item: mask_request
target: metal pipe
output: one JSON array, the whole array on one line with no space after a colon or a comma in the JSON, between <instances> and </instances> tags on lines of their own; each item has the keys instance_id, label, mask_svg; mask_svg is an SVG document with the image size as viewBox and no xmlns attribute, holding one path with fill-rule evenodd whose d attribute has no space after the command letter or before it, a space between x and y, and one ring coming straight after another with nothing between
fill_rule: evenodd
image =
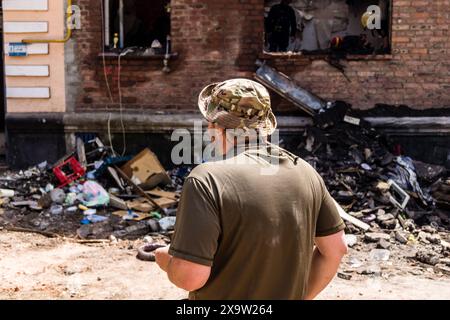
<instances>
[{"instance_id":1,"label":"metal pipe","mask_svg":"<svg viewBox=\"0 0 450 320\"><path fill-rule=\"evenodd\" d=\"M124 47L124 7L123 0L120 0L119 3L119 25L120 23L119 32L119 45L120 49L123 49Z\"/></svg>"},{"instance_id":2,"label":"metal pipe","mask_svg":"<svg viewBox=\"0 0 450 320\"><path fill-rule=\"evenodd\" d=\"M72 28L70 24L71 23L72 13L72 0L67 0L67 7L66 11L67 15L66 22L67 33L65 37L62 39L24 39L23 38L22 43L65 43L71 38L72 34Z\"/></svg>"}]
</instances>

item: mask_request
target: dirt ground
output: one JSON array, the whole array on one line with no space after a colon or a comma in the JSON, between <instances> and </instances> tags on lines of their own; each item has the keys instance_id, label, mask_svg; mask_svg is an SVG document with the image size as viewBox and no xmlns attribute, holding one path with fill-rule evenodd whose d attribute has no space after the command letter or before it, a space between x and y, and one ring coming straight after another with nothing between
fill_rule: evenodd
<instances>
[{"instance_id":1,"label":"dirt ground","mask_svg":"<svg viewBox=\"0 0 450 320\"><path fill-rule=\"evenodd\" d=\"M141 241L121 241L114 243L81 244L72 239L51 239L40 235L14 232L9 232L2 230L0 234L0 299L156 299L181 299L186 297L187 293L173 286L154 263L140 261L135 258L137 246L141 245ZM420 272L412 268L408 269L402 268L393 263L388 264L389 272L378 275L353 276L349 281L336 277L328 288L320 295L320 299L450 299L450 277L440 274L434 274L432 269ZM351 249L342 268L348 268L348 262L356 256L364 254Z\"/></svg>"}]
</instances>

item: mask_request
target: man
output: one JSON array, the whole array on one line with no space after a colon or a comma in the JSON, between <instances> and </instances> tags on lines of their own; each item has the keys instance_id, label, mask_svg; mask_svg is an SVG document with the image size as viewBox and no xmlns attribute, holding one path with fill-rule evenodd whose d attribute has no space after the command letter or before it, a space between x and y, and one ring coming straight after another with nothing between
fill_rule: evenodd
<instances>
[{"instance_id":1,"label":"man","mask_svg":"<svg viewBox=\"0 0 450 320\"><path fill-rule=\"evenodd\" d=\"M269 45L269 50L272 52L286 52L289 45L289 41L295 37L297 29L297 24L295 11L290 5L292 2L292 0L282 0L281 3L273 6L270 11L267 18L267 30Z\"/></svg>"},{"instance_id":2,"label":"man","mask_svg":"<svg viewBox=\"0 0 450 320\"><path fill-rule=\"evenodd\" d=\"M190 292L189 299L258 299L313 299L324 289L335 275L341 260L347 249L344 239L344 224L339 215L335 204L318 173L304 161L284 150L266 142L259 146L250 134L254 128L264 140L276 130L276 120L271 110L269 93L261 84L245 79L233 79L222 83L209 85L200 94L199 107L215 134L215 144L227 159L203 164L195 168L185 182L178 210L175 231L170 247L160 249L155 252L156 262L168 275L169 280L177 286ZM235 136L242 134L246 139L246 145L237 156L229 156L237 148Z\"/></svg>"}]
</instances>

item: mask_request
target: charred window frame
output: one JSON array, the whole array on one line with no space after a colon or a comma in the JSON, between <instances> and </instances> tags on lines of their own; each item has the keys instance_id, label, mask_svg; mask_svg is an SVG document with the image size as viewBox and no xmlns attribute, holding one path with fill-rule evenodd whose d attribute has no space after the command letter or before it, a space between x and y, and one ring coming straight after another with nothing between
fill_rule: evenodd
<instances>
[{"instance_id":1,"label":"charred window frame","mask_svg":"<svg viewBox=\"0 0 450 320\"><path fill-rule=\"evenodd\" d=\"M392 49L392 14L393 0L270 0L264 0L264 36L263 53L265 57L272 56L287 56L291 57L296 55L321 56L335 53L347 57L386 57L391 55ZM274 36L274 17L290 11L279 8L274 10L274 6L283 2L292 8L295 15L295 36L293 37L290 18L279 19L277 23L282 26L277 28L282 31ZM380 29L373 29L374 24L370 25L370 22L378 22L369 14L369 25L364 29L362 20L368 20L363 18L364 13L368 12L369 6L379 6L381 16L379 21ZM286 37L290 38L286 49Z\"/></svg>"},{"instance_id":2,"label":"charred window frame","mask_svg":"<svg viewBox=\"0 0 450 320\"><path fill-rule=\"evenodd\" d=\"M171 28L170 15L171 9L170 0L103 0L103 43L105 52L123 52L131 48L133 53L143 55L161 55L170 52L170 32Z\"/></svg>"}]
</instances>

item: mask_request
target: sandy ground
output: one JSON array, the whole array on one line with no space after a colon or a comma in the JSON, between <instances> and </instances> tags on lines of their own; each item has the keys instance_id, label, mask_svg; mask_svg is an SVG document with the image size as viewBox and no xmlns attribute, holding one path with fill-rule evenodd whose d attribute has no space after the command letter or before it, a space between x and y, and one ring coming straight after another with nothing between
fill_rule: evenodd
<instances>
[{"instance_id":1,"label":"sandy ground","mask_svg":"<svg viewBox=\"0 0 450 320\"><path fill-rule=\"evenodd\" d=\"M181 299L186 297L187 293L173 286L154 263L140 261L135 258L136 248L140 242L122 241L115 244L108 243L100 244L81 244L71 239L50 239L40 235L0 231L0 299ZM320 295L320 299L450 299L450 276L420 274L419 275L397 272L394 276L382 277L366 276L344 280L336 277L328 288Z\"/></svg>"}]
</instances>

